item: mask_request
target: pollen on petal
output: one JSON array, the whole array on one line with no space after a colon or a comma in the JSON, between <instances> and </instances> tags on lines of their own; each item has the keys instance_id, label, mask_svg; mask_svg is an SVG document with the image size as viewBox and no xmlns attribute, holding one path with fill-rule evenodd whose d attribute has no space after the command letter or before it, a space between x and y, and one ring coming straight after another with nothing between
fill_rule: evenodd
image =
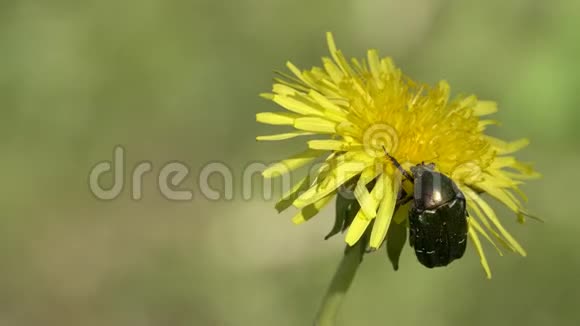
<instances>
[{"instance_id":1,"label":"pollen on petal","mask_svg":"<svg viewBox=\"0 0 580 326\"><path fill-rule=\"evenodd\" d=\"M510 142L507 142L491 136L486 136L486 139L497 149L498 153L502 155L506 154L510 154L520 150L528 146L530 142L529 139L525 138Z\"/></svg>"},{"instance_id":2,"label":"pollen on petal","mask_svg":"<svg viewBox=\"0 0 580 326\"><path fill-rule=\"evenodd\" d=\"M352 145L348 142L340 140L309 140L308 143L309 148L319 150L343 151L346 151L351 149Z\"/></svg>"}]
</instances>

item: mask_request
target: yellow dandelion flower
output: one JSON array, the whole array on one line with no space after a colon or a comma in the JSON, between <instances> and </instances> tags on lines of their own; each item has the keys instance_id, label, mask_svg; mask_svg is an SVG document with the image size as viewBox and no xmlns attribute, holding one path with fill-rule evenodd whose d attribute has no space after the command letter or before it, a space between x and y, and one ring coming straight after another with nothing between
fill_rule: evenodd
<instances>
[{"instance_id":1,"label":"yellow dandelion flower","mask_svg":"<svg viewBox=\"0 0 580 326\"><path fill-rule=\"evenodd\" d=\"M469 240L479 255L487 276L491 274L480 240L480 235L501 253L500 246L523 256L527 253L503 226L496 214L481 194L486 194L508 207L522 221L526 214L521 204L525 197L518 187L525 180L539 176L530 166L518 161L512 154L529 144L526 139L508 142L486 135L486 127L498 123L485 117L498 111L495 102L479 100L476 96L458 96L451 99L449 85L444 80L433 86L417 82L402 74L389 58L380 58L376 50L369 50L366 59L347 59L336 47L333 37L328 32L327 39L331 57L322 58L323 68L315 67L304 72L288 61L287 66L292 73L276 80L272 93L262 94L288 111L257 113L256 120L264 124L290 126L295 130L279 134L256 137L262 141L278 141L304 136L319 136L307 141L308 149L271 166L262 173L267 178L290 172L321 158L323 163L315 176L302 179L284 195L277 205L279 212L293 205L300 210L292 220L297 224L307 221L332 201L343 185L352 188L356 203L356 209L346 231L345 240L351 247L364 239L372 250L381 247L391 226L405 225L410 205L399 205L401 193L413 194L413 185L397 168L389 156L399 161L406 174L411 174L411 168L422 163L434 164L436 171L452 179L466 199Z\"/></svg>"}]
</instances>

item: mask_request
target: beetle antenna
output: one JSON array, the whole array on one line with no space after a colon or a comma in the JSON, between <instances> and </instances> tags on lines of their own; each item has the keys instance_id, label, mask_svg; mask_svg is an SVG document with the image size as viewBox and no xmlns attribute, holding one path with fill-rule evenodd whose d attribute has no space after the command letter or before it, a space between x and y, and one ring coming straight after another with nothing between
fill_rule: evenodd
<instances>
[{"instance_id":1,"label":"beetle antenna","mask_svg":"<svg viewBox=\"0 0 580 326\"><path fill-rule=\"evenodd\" d=\"M518 213L525 217L529 218L538 222L544 223L546 222L542 219L536 216L530 214L522 210L519 210Z\"/></svg>"},{"instance_id":2,"label":"beetle antenna","mask_svg":"<svg viewBox=\"0 0 580 326\"><path fill-rule=\"evenodd\" d=\"M392 156L388 153L385 147L386 146L382 146L384 151L386 155L400 172L402 173L402 175L410 181L413 182L413 177L404 169L402 167L398 161Z\"/></svg>"}]
</instances>

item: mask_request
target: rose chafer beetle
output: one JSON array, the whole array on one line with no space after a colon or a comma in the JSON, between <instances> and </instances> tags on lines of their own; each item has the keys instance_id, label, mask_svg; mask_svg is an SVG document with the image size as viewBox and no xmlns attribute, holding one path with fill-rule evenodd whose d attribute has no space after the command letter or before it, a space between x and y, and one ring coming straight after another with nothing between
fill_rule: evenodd
<instances>
[{"instance_id":1,"label":"rose chafer beetle","mask_svg":"<svg viewBox=\"0 0 580 326\"><path fill-rule=\"evenodd\" d=\"M399 200L399 205L412 201L409 211L409 241L415 252L416 256L420 263L429 268L446 266L453 261L462 257L466 249L468 228L466 202L464 195L453 181L445 175L434 170L434 164L419 164L411 168L412 176L405 170L401 166L395 158L385 152L397 168L401 171L404 177L413 182L414 188L412 196L407 196Z\"/></svg>"}]
</instances>

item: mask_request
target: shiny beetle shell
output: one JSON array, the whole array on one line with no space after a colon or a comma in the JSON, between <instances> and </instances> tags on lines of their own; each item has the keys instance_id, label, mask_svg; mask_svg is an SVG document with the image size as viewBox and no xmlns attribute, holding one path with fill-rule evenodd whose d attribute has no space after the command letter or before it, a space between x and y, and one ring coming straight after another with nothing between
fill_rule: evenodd
<instances>
[{"instance_id":1,"label":"shiny beetle shell","mask_svg":"<svg viewBox=\"0 0 580 326\"><path fill-rule=\"evenodd\" d=\"M414 192L409 213L409 238L410 244L414 249L419 262L429 268L445 266L454 260L462 257L466 249L468 225L467 220L466 200L463 194L449 177L433 170L434 166L421 164L411 168L414 181Z\"/></svg>"}]
</instances>

